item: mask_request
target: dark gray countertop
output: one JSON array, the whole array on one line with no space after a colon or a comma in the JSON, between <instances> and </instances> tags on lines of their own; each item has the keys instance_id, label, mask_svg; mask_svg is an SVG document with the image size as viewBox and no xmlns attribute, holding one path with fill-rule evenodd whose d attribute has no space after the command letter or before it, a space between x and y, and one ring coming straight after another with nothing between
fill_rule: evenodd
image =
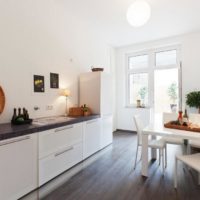
<instances>
[{"instance_id":1,"label":"dark gray countertop","mask_svg":"<svg viewBox=\"0 0 200 200\"><path fill-rule=\"evenodd\" d=\"M48 123L38 123L38 124L33 122L32 124L20 125L12 125L11 123L1 124L0 125L0 140L3 140L12 138L16 137L30 134L34 133L51 129L56 128L63 126L70 125L77 123L86 121L98 118L101 116L99 115L92 115L90 116L73 118L69 118L63 119L62 117L62 121L60 116L56 117L51 117L52 120L49 120ZM43 118L43 121L45 121L45 118ZM40 120L41 119L37 120L40 121Z\"/></svg>"}]
</instances>

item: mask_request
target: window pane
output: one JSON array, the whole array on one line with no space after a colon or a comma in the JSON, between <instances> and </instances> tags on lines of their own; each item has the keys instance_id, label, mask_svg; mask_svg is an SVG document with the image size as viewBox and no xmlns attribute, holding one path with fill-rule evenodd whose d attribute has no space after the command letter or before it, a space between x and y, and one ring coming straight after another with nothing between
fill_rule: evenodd
<instances>
[{"instance_id":1,"label":"window pane","mask_svg":"<svg viewBox=\"0 0 200 200\"><path fill-rule=\"evenodd\" d=\"M175 69L171 69L157 70L154 71L154 91L155 113L157 114L165 112L177 112L178 110L179 95L178 86L179 86L178 79L178 70L176 67Z\"/></svg>"},{"instance_id":2,"label":"window pane","mask_svg":"<svg viewBox=\"0 0 200 200\"><path fill-rule=\"evenodd\" d=\"M139 55L141 56L137 56L129 57L129 69L145 68L149 67L148 66L148 55Z\"/></svg>"},{"instance_id":3,"label":"window pane","mask_svg":"<svg viewBox=\"0 0 200 200\"><path fill-rule=\"evenodd\" d=\"M171 50L169 51L165 51L156 53L156 66L171 65L176 65L177 63L177 51L175 50Z\"/></svg>"},{"instance_id":4,"label":"window pane","mask_svg":"<svg viewBox=\"0 0 200 200\"><path fill-rule=\"evenodd\" d=\"M148 105L148 74L146 73L139 73L137 74L133 74L129 75L129 90L130 88L129 95L129 102L131 105L135 105L137 104L137 100L141 100L141 104L146 105Z\"/></svg>"}]
</instances>

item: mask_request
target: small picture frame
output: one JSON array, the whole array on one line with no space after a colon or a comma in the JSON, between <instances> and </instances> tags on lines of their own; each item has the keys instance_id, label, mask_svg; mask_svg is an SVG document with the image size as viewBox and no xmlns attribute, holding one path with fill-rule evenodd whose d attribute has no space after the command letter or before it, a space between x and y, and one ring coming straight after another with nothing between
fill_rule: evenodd
<instances>
[{"instance_id":1,"label":"small picture frame","mask_svg":"<svg viewBox=\"0 0 200 200\"><path fill-rule=\"evenodd\" d=\"M50 73L50 88L57 89L59 88L59 74L55 73Z\"/></svg>"},{"instance_id":2,"label":"small picture frame","mask_svg":"<svg viewBox=\"0 0 200 200\"><path fill-rule=\"evenodd\" d=\"M34 88L34 92L42 93L46 92L45 91L44 76L38 75L33 75L33 82Z\"/></svg>"}]
</instances>

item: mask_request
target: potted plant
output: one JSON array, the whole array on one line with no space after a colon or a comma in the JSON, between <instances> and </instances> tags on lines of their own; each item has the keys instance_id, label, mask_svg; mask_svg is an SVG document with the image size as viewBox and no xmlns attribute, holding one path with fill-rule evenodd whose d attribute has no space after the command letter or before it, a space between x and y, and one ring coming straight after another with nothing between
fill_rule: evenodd
<instances>
[{"instance_id":1,"label":"potted plant","mask_svg":"<svg viewBox=\"0 0 200 200\"><path fill-rule=\"evenodd\" d=\"M178 90L177 84L174 82L173 84L172 82L168 88L167 92L170 99L172 103L171 102L170 106L172 112L176 112L177 106L176 100L178 99L177 88Z\"/></svg>"},{"instance_id":2,"label":"potted plant","mask_svg":"<svg viewBox=\"0 0 200 200\"><path fill-rule=\"evenodd\" d=\"M87 107L85 103L82 107L83 112L84 116L86 116L90 115L90 111L88 107Z\"/></svg>"},{"instance_id":3,"label":"potted plant","mask_svg":"<svg viewBox=\"0 0 200 200\"><path fill-rule=\"evenodd\" d=\"M199 113L200 113L200 91L195 91L188 93L186 96L186 103L189 107L193 107L197 108Z\"/></svg>"},{"instance_id":4,"label":"potted plant","mask_svg":"<svg viewBox=\"0 0 200 200\"><path fill-rule=\"evenodd\" d=\"M142 101L142 105L144 108L144 102L147 92L147 87L141 87L138 93L140 97L140 98Z\"/></svg>"}]
</instances>

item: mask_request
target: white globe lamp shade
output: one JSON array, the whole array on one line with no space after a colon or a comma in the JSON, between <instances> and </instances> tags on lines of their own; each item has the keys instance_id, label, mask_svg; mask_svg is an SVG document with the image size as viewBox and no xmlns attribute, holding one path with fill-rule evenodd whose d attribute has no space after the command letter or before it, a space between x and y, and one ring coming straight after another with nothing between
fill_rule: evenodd
<instances>
[{"instance_id":1,"label":"white globe lamp shade","mask_svg":"<svg viewBox=\"0 0 200 200\"><path fill-rule=\"evenodd\" d=\"M142 0L138 0L131 4L127 11L127 19L130 25L137 27L143 26L149 19L151 15L151 9L150 5L146 2Z\"/></svg>"}]
</instances>

